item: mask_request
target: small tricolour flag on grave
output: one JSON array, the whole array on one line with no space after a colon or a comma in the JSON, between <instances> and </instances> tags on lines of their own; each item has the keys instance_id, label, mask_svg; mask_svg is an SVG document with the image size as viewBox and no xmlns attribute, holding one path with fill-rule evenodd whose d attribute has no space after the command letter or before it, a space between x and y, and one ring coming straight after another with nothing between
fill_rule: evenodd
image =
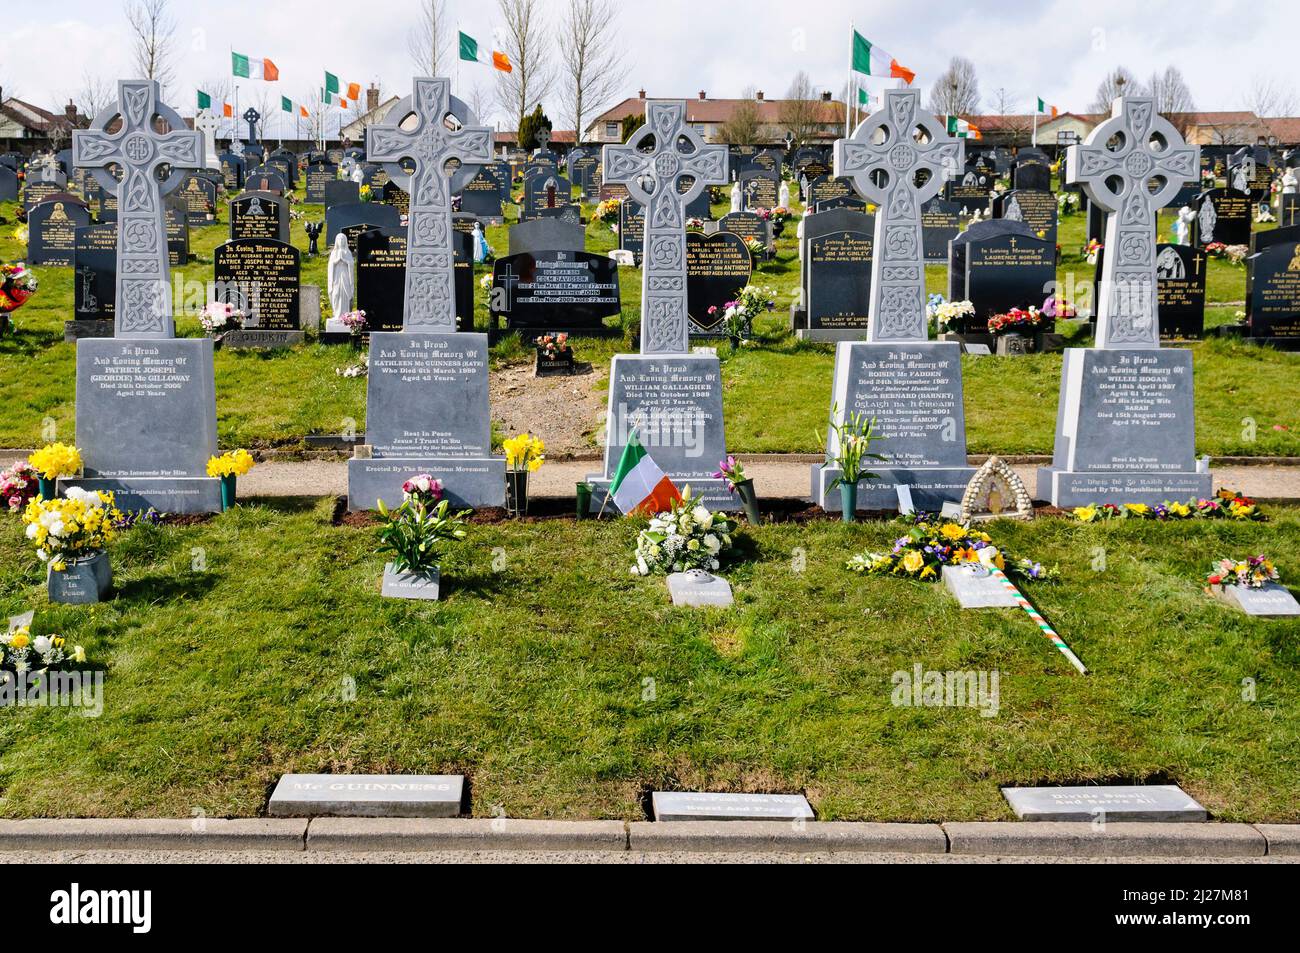
<instances>
[{"instance_id":1,"label":"small tricolour flag on grave","mask_svg":"<svg viewBox=\"0 0 1300 953\"><path fill-rule=\"evenodd\" d=\"M1056 118L1059 113L1057 106L1050 106L1041 98L1037 98L1037 110L1038 114L1048 114L1050 111L1050 118Z\"/></svg>"},{"instance_id":2,"label":"small tricolour flag on grave","mask_svg":"<svg viewBox=\"0 0 1300 953\"><path fill-rule=\"evenodd\" d=\"M279 80L279 72L277 67L270 59L251 57L232 51L232 72L234 76L271 82Z\"/></svg>"},{"instance_id":3,"label":"small tricolour flag on grave","mask_svg":"<svg viewBox=\"0 0 1300 953\"><path fill-rule=\"evenodd\" d=\"M459 32L459 58L464 61L473 62L490 63L498 70L509 73L513 71L513 67L507 55L499 51L492 51L490 59L481 56L477 40L464 32Z\"/></svg>"},{"instance_id":4,"label":"small tricolour flag on grave","mask_svg":"<svg viewBox=\"0 0 1300 953\"><path fill-rule=\"evenodd\" d=\"M909 86L915 78L915 72L903 66L890 54L867 40L853 29L852 55L851 66L853 71L864 75L889 77L903 79Z\"/></svg>"},{"instance_id":5,"label":"small tricolour flag on grave","mask_svg":"<svg viewBox=\"0 0 1300 953\"><path fill-rule=\"evenodd\" d=\"M609 494L620 512L627 515L643 512L655 514L669 510L673 502L682 499L680 492L654 461L639 439L634 429L624 449L610 486Z\"/></svg>"}]
</instances>

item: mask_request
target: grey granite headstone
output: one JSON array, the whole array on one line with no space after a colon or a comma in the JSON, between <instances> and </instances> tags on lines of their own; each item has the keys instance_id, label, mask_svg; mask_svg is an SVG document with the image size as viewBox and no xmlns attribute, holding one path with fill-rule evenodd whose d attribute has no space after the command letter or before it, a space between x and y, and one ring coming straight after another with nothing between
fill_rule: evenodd
<instances>
[{"instance_id":1,"label":"grey granite headstone","mask_svg":"<svg viewBox=\"0 0 1300 953\"><path fill-rule=\"evenodd\" d=\"M539 218L516 224L509 229L509 255L547 251L583 252L585 248L585 231L582 226L551 218Z\"/></svg>"},{"instance_id":2,"label":"grey granite headstone","mask_svg":"<svg viewBox=\"0 0 1300 953\"><path fill-rule=\"evenodd\" d=\"M666 792L656 791L651 794L655 821L717 821L740 820L750 821L773 820L811 820L815 814L804 795L690 792Z\"/></svg>"},{"instance_id":3,"label":"grey granite headstone","mask_svg":"<svg viewBox=\"0 0 1300 953\"><path fill-rule=\"evenodd\" d=\"M986 608L1019 607L1018 601L996 578L976 564L959 566L943 566L942 571L942 580L945 587L959 602L963 609Z\"/></svg>"},{"instance_id":4,"label":"grey granite headstone","mask_svg":"<svg viewBox=\"0 0 1300 953\"><path fill-rule=\"evenodd\" d=\"M702 570L690 570L690 571L668 574L667 583L673 604L677 606L702 607L725 607L733 604L732 588L727 580Z\"/></svg>"},{"instance_id":5,"label":"grey granite headstone","mask_svg":"<svg viewBox=\"0 0 1300 953\"><path fill-rule=\"evenodd\" d=\"M1269 583L1261 588L1251 588L1238 585L1213 587L1212 591L1216 597L1239 608L1248 615L1262 617L1277 617L1300 616L1300 604L1286 587L1273 583Z\"/></svg>"},{"instance_id":6,"label":"grey granite headstone","mask_svg":"<svg viewBox=\"0 0 1300 953\"><path fill-rule=\"evenodd\" d=\"M1139 822L1162 821L1169 822L1206 821L1207 810L1176 785L1117 785L1110 786L1031 787L1027 788L1005 787L1001 790L1013 810L1022 821L1090 821Z\"/></svg>"},{"instance_id":7,"label":"grey granite headstone","mask_svg":"<svg viewBox=\"0 0 1300 953\"><path fill-rule=\"evenodd\" d=\"M464 778L460 775L380 775L284 774L270 797L268 811L271 816L413 817L454 817L460 815L464 792Z\"/></svg>"}]
</instances>

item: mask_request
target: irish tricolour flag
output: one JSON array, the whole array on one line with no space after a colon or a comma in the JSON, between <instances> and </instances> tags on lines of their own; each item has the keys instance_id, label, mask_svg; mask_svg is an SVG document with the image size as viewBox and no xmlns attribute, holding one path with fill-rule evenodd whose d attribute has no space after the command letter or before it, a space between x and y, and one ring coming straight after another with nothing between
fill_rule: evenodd
<instances>
[{"instance_id":1,"label":"irish tricolour flag","mask_svg":"<svg viewBox=\"0 0 1300 953\"><path fill-rule=\"evenodd\" d=\"M857 73L870 76L900 78L910 85L915 77L915 72L903 66L891 55L862 37L857 31L853 29L852 56L852 70Z\"/></svg>"},{"instance_id":2,"label":"irish tricolour flag","mask_svg":"<svg viewBox=\"0 0 1300 953\"><path fill-rule=\"evenodd\" d=\"M634 429L624 449L619 464L612 480L609 492L619 510L625 515L643 512L655 514L669 510L673 502L682 499L680 492L659 467L641 443Z\"/></svg>"},{"instance_id":3,"label":"irish tricolour flag","mask_svg":"<svg viewBox=\"0 0 1300 953\"><path fill-rule=\"evenodd\" d=\"M277 81L279 77L279 71L275 64L268 58L252 57L232 51L232 74L237 77L268 81Z\"/></svg>"}]
</instances>

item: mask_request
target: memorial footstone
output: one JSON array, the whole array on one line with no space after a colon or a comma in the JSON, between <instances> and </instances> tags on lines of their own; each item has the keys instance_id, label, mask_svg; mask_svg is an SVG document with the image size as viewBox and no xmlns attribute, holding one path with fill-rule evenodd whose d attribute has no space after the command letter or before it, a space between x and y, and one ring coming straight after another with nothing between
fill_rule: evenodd
<instances>
[{"instance_id":1,"label":"memorial footstone","mask_svg":"<svg viewBox=\"0 0 1300 953\"><path fill-rule=\"evenodd\" d=\"M922 208L922 222L923 256L926 263L942 263L948 260L949 243L956 238L960 232L962 220L962 211L960 203L935 196L925 203Z\"/></svg>"},{"instance_id":2,"label":"memorial footstone","mask_svg":"<svg viewBox=\"0 0 1300 953\"><path fill-rule=\"evenodd\" d=\"M455 506L502 506L505 501L505 459L492 457L488 392L488 342L486 334L457 332L451 195L477 174L477 165L492 161L492 131L478 125L468 106L452 95L446 78L416 78L413 94L397 102L382 121L367 130L367 153L373 161L384 162L391 178L411 195L405 280L403 330L371 332L367 398L367 443L370 454L349 460L349 508L370 509L380 500L392 507L402 502L402 484L414 473L426 472L443 481L445 496ZM449 178L445 168L452 158L462 163ZM401 166L403 159L415 163L409 176ZM446 119L454 116L456 129Z\"/></svg>"},{"instance_id":3,"label":"memorial footstone","mask_svg":"<svg viewBox=\"0 0 1300 953\"><path fill-rule=\"evenodd\" d=\"M1015 594L1009 592L1001 582L979 563L969 563L958 566L943 566L941 574L942 582L946 590L956 598L963 609L997 608L1017 608L1020 604Z\"/></svg>"},{"instance_id":4,"label":"memorial footstone","mask_svg":"<svg viewBox=\"0 0 1300 953\"><path fill-rule=\"evenodd\" d=\"M1248 259L1249 279L1246 312L1249 338L1288 350L1300 350L1300 242L1292 240L1268 245Z\"/></svg>"},{"instance_id":5,"label":"memorial footstone","mask_svg":"<svg viewBox=\"0 0 1300 953\"><path fill-rule=\"evenodd\" d=\"M1207 810L1176 785L1107 785L1109 786L1005 787L1001 789L1011 808L1022 821L1196 822L1207 821Z\"/></svg>"},{"instance_id":6,"label":"memorial footstone","mask_svg":"<svg viewBox=\"0 0 1300 953\"><path fill-rule=\"evenodd\" d=\"M269 800L268 813L276 817L375 817L404 818L455 817L460 814L464 797L464 778L460 775L381 775L287 774L281 777Z\"/></svg>"},{"instance_id":7,"label":"memorial footstone","mask_svg":"<svg viewBox=\"0 0 1300 953\"><path fill-rule=\"evenodd\" d=\"M1252 223L1249 194L1230 188L1214 188L1201 193L1194 206L1196 213L1193 243L1203 246L1213 243L1221 243L1225 245L1249 245Z\"/></svg>"},{"instance_id":8,"label":"memorial footstone","mask_svg":"<svg viewBox=\"0 0 1300 953\"><path fill-rule=\"evenodd\" d=\"M42 202L28 213L28 228L27 263L33 265L72 267L76 241L75 229L91 225L91 215L83 205L59 200Z\"/></svg>"},{"instance_id":9,"label":"memorial footstone","mask_svg":"<svg viewBox=\"0 0 1300 953\"><path fill-rule=\"evenodd\" d=\"M616 263L607 257L582 251L536 249L498 259L493 266L493 314L506 319L506 331L523 331L526 339L537 334L563 332L588 336L621 334L621 328L606 328L603 317L621 314L621 302Z\"/></svg>"},{"instance_id":10,"label":"memorial footstone","mask_svg":"<svg viewBox=\"0 0 1300 953\"><path fill-rule=\"evenodd\" d=\"M735 300L740 290L748 284L752 273L752 257L742 237L730 232L720 231L709 235L688 231L686 238L686 282L688 311L692 335L721 336L727 333L723 312L726 303ZM710 315L710 308L717 308L716 312Z\"/></svg>"},{"instance_id":11,"label":"memorial footstone","mask_svg":"<svg viewBox=\"0 0 1300 953\"><path fill-rule=\"evenodd\" d=\"M302 343L304 336L300 326L300 252L291 245L271 238L250 237L230 240L218 246L214 253L215 300L234 305L244 316L241 328L226 333L221 339L223 347L265 349Z\"/></svg>"},{"instance_id":12,"label":"memorial footstone","mask_svg":"<svg viewBox=\"0 0 1300 953\"><path fill-rule=\"evenodd\" d=\"M677 100L649 100L646 105L646 124L634 132L625 145L605 145L602 162L605 185L620 184L645 210L645 256L642 270L641 354L619 354L612 358L603 473L588 478L593 487L592 512L614 503L608 499L609 485L633 432L660 468L679 486L689 485L710 509L734 510L739 506L722 481L711 476L726 450L719 361L715 354L690 353L686 263L687 259L686 207L710 186L728 182L726 146L706 144L686 123L686 102Z\"/></svg>"},{"instance_id":13,"label":"memorial footstone","mask_svg":"<svg viewBox=\"0 0 1300 953\"><path fill-rule=\"evenodd\" d=\"M1224 602L1237 608L1248 615L1256 617L1293 617L1300 616L1300 604L1292 594L1288 588L1274 583L1267 583L1263 587L1257 588L1235 585L1211 587L1211 591L1214 596Z\"/></svg>"},{"instance_id":14,"label":"memorial footstone","mask_svg":"<svg viewBox=\"0 0 1300 953\"><path fill-rule=\"evenodd\" d=\"M1190 350L1161 349L1157 293L1157 252L1151 221L1198 167L1198 148L1186 146L1175 128L1156 112L1153 100L1143 97L1123 97L1114 104L1111 118L1094 129L1084 144L1071 146L1070 175L1082 185L1089 198L1109 212L1097 320L1096 347L1065 350L1053 463L1038 472L1038 495L1065 508L1102 502L1155 504L1167 500L1211 495L1211 474L1195 463L1192 358Z\"/></svg>"},{"instance_id":15,"label":"memorial footstone","mask_svg":"<svg viewBox=\"0 0 1300 953\"><path fill-rule=\"evenodd\" d=\"M269 239L288 244L290 237L289 210L287 201L272 193L250 192L240 196L229 203L230 213L230 239Z\"/></svg>"},{"instance_id":16,"label":"memorial footstone","mask_svg":"<svg viewBox=\"0 0 1300 953\"><path fill-rule=\"evenodd\" d=\"M1032 190L1013 190L997 197L993 202L992 209L994 217L1015 221L1022 221L1029 225L1034 233L1055 245L1057 241L1058 208L1055 196L1051 192Z\"/></svg>"},{"instance_id":17,"label":"memorial footstone","mask_svg":"<svg viewBox=\"0 0 1300 953\"><path fill-rule=\"evenodd\" d=\"M401 227L401 215L396 208L380 203L356 203L327 206L326 215L326 246L332 246L337 235L341 232L349 234L349 243L355 254L355 235L366 227L396 228Z\"/></svg>"},{"instance_id":18,"label":"memorial footstone","mask_svg":"<svg viewBox=\"0 0 1300 953\"><path fill-rule=\"evenodd\" d=\"M886 458L870 467L881 479L859 484L857 502L859 509L898 510L901 487L907 487L916 510L940 511L944 503L960 501L975 471L967 462L959 343L928 340L921 207L941 190L946 172L962 166L963 141L952 136L921 107L919 92L910 88L885 90L883 108L867 117L850 138L835 142L834 174L851 178L857 191L876 206L869 316L866 341L837 343L830 417L839 426L855 411L875 420L881 440L871 448ZM824 508L837 508L839 494L830 488L841 472L830 465L811 468L813 497ZM828 429L827 460L835 460L840 451L835 431Z\"/></svg>"},{"instance_id":19,"label":"memorial footstone","mask_svg":"<svg viewBox=\"0 0 1300 953\"><path fill-rule=\"evenodd\" d=\"M59 481L61 490L70 485L115 492L118 508L129 511L152 508L169 513L218 512L221 508L220 481L206 476L207 461L217 451L213 342L209 339L175 339L162 196L178 187L183 176L201 162L201 135L187 130L177 113L160 102L157 82L137 80L118 82L118 100L94 119L89 129L72 132L74 165L93 169L107 192L120 193L115 299L115 338L79 340L77 347L76 430L84 464L84 477ZM120 186L109 170L114 164L123 171ZM171 174L159 181L164 166Z\"/></svg>"},{"instance_id":20,"label":"memorial footstone","mask_svg":"<svg viewBox=\"0 0 1300 953\"><path fill-rule=\"evenodd\" d=\"M685 821L785 821L810 820L815 816L804 795L654 791L652 795L652 808L656 822Z\"/></svg>"},{"instance_id":21,"label":"memorial footstone","mask_svg":"<svg viewBox=\"0 0 1300 953\"><path fill-rule=\"evenodd\" d=\"M340 205L351 205L360 204L360 198L359 185L349 180L337 180L325 183L323 190L323 202L327 210Z\"/></svg>"}]
</instances>

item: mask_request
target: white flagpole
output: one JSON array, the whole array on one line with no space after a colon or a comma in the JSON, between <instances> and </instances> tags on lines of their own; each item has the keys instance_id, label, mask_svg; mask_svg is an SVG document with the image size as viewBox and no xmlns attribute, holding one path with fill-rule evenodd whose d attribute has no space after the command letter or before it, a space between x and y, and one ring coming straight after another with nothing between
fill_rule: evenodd
<instances>
[{"instance_id":1,"label":"white flagpole","mask_svg":"<svg viewBox=\"0 0 1300 953\"><path fill-rule=\"evenodd\" d=\"M855 47L855 43L856 35L853 20L850 23L850 53L848 73L848 81L846 93L846 100L852 98L853 94L854 79L853 74L853 54ZM845 105L846 109L845 138L851 137L850 118L850 103L846 101Z\"/></svg>"}]
</instances>

